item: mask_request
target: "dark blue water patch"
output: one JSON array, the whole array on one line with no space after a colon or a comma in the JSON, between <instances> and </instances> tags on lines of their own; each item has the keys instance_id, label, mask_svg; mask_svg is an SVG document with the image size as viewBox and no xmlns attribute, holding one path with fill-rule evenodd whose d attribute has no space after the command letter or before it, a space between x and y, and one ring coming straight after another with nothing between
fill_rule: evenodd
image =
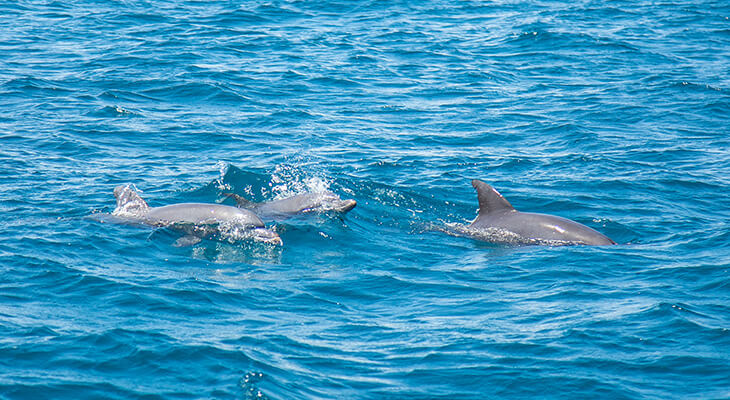
<instances>
[{"instance_id":1,"label":"dark blue water patch","mask_svg":"<svg viewBox=\"0 0 730 400\"><path fill-rule=\"evenodd\" d=\"M120 396L144 397L157 390L162 390L161 397L184 398L196 397L184 390L186 382L163 378L158 381L156 388L148 385L139 385L133 390L122 388L137 380L136 376L153 371L166 376L174 370L173 364L198 365L208 357L216 359L234 358L245 363L245 357L237 352L208 352L204 346L190 346L183 349L174 346L160 348L158 345L173 339L162 335L152 335L142 332L116 329L98 334L68 338L73 345L66 351L54 355L52 362L46 365L47 370L72 379L74 369L81 368L108 376L110 381L102 388ZM28 363L26 373L37 370L37 364L33 364L33 360L37 361L46 357L54 341L49 343L30 345L23 349ZM93 398L98 382L90 380L84 383L74 384L83 394L90 391ZM84 362L89 352L94 353L95 360L91 362ZM10 394L16 390L22 393L24 388L10 388ZM229 371L212 369L211 373L225 373ZM54 388L43 388L53 394ZM114 354L114 356L103 356L106 354Z\"/></svg>"},{"instance_id":2,"label":"dark blue water patch","mask_svg":"<svg viewBox=\"0 0 730 400\"><path fill-rule=\"evenodd\" d=\"M72 93L71 89L50 80L27 77L8 80L2 84L2 88L5 98L13 96L28 99L28 97L41 97L46 98L61 97L65 98Z\"/></svg>"}]
</instances>

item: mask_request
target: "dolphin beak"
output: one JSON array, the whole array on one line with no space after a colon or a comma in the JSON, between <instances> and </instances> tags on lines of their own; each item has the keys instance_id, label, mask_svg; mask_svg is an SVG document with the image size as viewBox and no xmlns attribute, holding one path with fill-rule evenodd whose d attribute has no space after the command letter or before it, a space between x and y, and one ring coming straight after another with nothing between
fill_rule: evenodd
<instances>
[{"instance_id":1,"label":"dolphin beak","mask_svg":"<svg viewBox=\"0 0 730 400\"><path fill-rule=\"evenodd\" d=\"M349 200L342 200L338 206L338 211L341 212L347 212L354 208L357 204L356 200L351 199L347 199Z\"/></svg>"},{"instance_id":2,"label":"dolphin beak","mask_svg":"<svg viewBox=\"0 0 730 400\"><path fill-rule=\"evenodd\" d=\"M255 240L274 245L279 245L279 246L283 245L283 241L281 239L278 234L268 229L262 228L255 228L254 231L254 238Z\"/></svg>"}]
</instances>

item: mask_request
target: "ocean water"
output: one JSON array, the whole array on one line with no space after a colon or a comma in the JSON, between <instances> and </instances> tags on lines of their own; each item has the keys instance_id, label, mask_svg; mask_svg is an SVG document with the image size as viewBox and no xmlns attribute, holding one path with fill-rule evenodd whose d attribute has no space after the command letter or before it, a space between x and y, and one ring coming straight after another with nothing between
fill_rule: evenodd
<instances>
[{"instance_id":1,"label":"ocean water","mask_svg":"<svg viewBox=\"0 0 730 400\"><path fill-rule=\"evenodd\" d=\"M643 399L730 398L730 7L726 1L456 1L167 1L20 1L0 3L0 395L7 399L497 399ZM359 203L348 215L315 215L267 224L283 238L283 247L217 240L176 248L176 235L168 230L104 223L94 217L114 210L113 187L133 183L152 206L183 202L229 202L222 194L231 191L262 201L325 188ZM601 231L620 244L606 247L502 246L446 234L445 227L468 224L476 215L477 201L470 179L490 182L519 210L561 215Z\"/></svg>"}]
</instances>

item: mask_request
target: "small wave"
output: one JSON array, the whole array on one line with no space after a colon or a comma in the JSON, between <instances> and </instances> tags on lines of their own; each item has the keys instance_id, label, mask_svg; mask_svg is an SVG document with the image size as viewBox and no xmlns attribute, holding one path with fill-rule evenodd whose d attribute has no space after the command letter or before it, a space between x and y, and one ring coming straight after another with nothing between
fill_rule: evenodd
<instances>
[{"instance_id":1,"label":"small wave","mask_svg":"<svg viewBox=\"0 0 730 400\"><path fill-rule=\"evenodd\" d=\"M671 84L671 87L678 88L690 91L706 92L723 92L726 91L722 88L716 87L709 84L703 83L698 83L687 81L676 81Z\"/></svg>"},{"instance_id":2,"label":"small wave","mask_svg":"<svg viewBox=\"0 0 730 400\"><path fill-rule=\"evenodd\" d=\"M140 92L142 96L162 99L179 104L198 103L203 99L205 102L229 104L239 104L247 99L226 86L220 84L201 82L197 81L193 82L179 82L164 82L157 86L145 89Z\"/></svg>"},{"instance_id":3,"label":"small wave","mask_svg":"<svg viewBox=\"0 0 730 400\"><path fill-rule=\"evenodd\" d=\"M17 78L11 79L0 84L0 91L7 93L9 92L15 94L23 94L24 96L33 95L60 96L65 96L73 92L71 89L62 86L56 82L50 80L37 78L27 76L29 77Z\"/></svg>"},{"instance_id":4,"label":"small wave","mask_svg":"<svg viewBox=\"0 0 730 400\"><path fill-rule=\"evenodd\" d=\"M104 102L115 102L120 101L133 103L148 102L158 102L159 100L153 97L142 95L133 91L122 90L118 89L111 89L99 94L96 98Z\"/></svg>"},{"instance_id":5,"label":"small wave","mask_svg":"<svg viewBox=\"0 0 730 400\"><path fill-rule=\"evenodd\" d=\"M139 115L137 112L130 110L118 105L111 106L105 106L90 113L89 116L106 117L116 117L131 116L135 116Z\"/></svg>"}]
</instances>

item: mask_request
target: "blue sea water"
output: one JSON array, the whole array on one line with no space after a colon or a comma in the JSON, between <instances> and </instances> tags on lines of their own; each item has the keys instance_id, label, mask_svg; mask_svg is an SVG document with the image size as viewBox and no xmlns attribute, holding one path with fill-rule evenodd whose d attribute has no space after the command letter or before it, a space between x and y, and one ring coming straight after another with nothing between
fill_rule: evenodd
<instances>
[{"instance_id":1,"label":"blue sea water","mask_svg":"<svg viewBox=\"0 0 730 400\"><path fill-rule=\"evenodd\" d=\"M10 399L259 399L583 399L730 398L730 5L725 1L458 1L279 1L3 1L0 14L0 397ZM261 201L324 188L358 201L358 206L345 216L317 215L269 224L284 239L282 248L209 239L191 247L174 247L175 234L164 230L106 223L90 217L114 210L113 187L132 182L152 206L188 201L221 202L229 190ZM609 247L500 246L444 233L447 227L471 222L478 208L472 178L492 183L519 210L556 214L593 227L620 243Z\"/></svg>"}]
</instances>

